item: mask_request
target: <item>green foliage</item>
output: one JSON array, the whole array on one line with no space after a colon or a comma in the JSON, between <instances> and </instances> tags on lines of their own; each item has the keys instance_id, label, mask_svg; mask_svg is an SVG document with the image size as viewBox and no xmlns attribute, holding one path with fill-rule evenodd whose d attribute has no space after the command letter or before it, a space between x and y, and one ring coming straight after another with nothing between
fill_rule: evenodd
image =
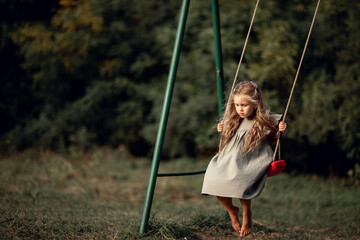
<instances>
[{"instance_id":1,"label":"green foliage","mask_svg":"<svg viewBox=\"0 0 360 240\"><path fill-rule=\"evenodd\" d=\"M2 86L0 90L0 146L2 151L21 150L31 147L47 148L62 151L84 151L98 145L116 146L125 145L134 155L150 155L155 141L181 2L113 0L104 2L99 0L83 1L63 0L51 3L35 1L9 1L1 3L0 79ZM289 125L284 143L285 157L291 159L288 167L302 171L317 171L331 167L333 172L344 175L360 160L359 109L359 44L359 5L355 0L344 2L331 0L322 2L301 70L287 120ZM213 36L210 1L193 1L190 6L163 151L163 157L194 156L216 152L218 141L216 130L217 112ZM271 0L260 3L240 74L241 79L250 79L259 83L273 112L283 112L315 8L315 1L279 1ZM224 68L227 90L231 84L242 49L255 1L224 0L219 2ZM319 156L323 156L314 169L310 164Z\"/></svg>"}]
</instances>

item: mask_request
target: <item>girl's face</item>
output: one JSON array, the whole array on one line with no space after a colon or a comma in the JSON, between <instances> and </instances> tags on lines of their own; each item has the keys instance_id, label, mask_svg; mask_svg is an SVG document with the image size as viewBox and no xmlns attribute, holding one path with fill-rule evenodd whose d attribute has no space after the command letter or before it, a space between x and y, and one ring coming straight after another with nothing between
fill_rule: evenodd
<instances>
[{"instance_id":1,"label":"girl's face","mask_svg":"<svg viewBox=\"0 0 360 240\"><path fill-rule=\"evenodd\" d=\"M234 104L237 114L242 118L246 118L252 115L253 115L255 108L255 104L254 104L250 102L242 95L235 95L234 98Z\"/></svg>"}]
</instances>

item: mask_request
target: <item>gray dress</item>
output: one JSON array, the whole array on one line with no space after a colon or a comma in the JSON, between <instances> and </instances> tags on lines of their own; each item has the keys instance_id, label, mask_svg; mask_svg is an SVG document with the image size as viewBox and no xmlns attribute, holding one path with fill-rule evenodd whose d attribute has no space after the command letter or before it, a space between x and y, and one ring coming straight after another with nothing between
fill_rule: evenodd
<instances>
[{"instance_id":1,"label":"gray dress","mask_svg":"<svg viewBox=\"0 0 360 240\"><path fill-rule=\"evenodd\" d=\"M252 199L258 197L264 188L267 177L266 172L269 165L272 161L273 151L268 141L264 141L254 150L245 155L240 152L244 144L248 132L252 127L254 123L253 119L245 118L240 125L236 133L235 134L226 145L222 151L213 157L208 166L204 178L202 192L203 195L210 195L234 198L247 199ZM271 116L273 119L276 126L278 120L280 120L281 115L277 114L272 114Z\"/></svg>"}]
</instances>

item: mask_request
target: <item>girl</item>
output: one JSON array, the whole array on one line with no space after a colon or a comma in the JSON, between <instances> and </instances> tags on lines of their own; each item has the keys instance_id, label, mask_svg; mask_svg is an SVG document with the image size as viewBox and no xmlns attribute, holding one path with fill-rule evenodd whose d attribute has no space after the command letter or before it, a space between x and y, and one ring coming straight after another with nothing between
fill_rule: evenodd
<instances>
[{"instance_id":1,"label":"girl","mask_svg":"<svg viewBox=\"0 0 360 240\"><path fill-rule=\"evenodd\" d=\"M268 166L272 162L273 152L269 143L275 143L277 136L277 124L278 130L284 132L286 128L286 122L279 121L282 115L276 114L270 114L263 99L261 91L255 83L250 81L244 81L236 86L227 105L222 122L218 124L217 130L222 133L219 148L219 153L211 160L205 173L202 191L204 195L215 195L226 209L230 216L233 228L242 236L247 236L251 231L252 226L251 213L251 199L258 197L263 190L267 176L266 174ZM239 221L239 208L232 204L232 198L239 198L242 206L243 213L242 226Z\"/></svg>"}]
</instances>

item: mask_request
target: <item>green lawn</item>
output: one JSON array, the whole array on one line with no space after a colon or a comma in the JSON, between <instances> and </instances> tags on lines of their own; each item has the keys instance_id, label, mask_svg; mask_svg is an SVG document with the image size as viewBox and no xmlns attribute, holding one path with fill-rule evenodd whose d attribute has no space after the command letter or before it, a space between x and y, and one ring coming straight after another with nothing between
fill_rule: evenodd
<instances>
[{"instance_id":1,"label":"green lawn","mask_svg":"<svg viewBox=\"0 0 360 240\"><path fill-rule=\"evenodd\" d=\"M89 155L66 157L49 152L38 153L33 150L0 159L0 239L237 239L226 213L215 197L206 197L200 195L202 175L182 177L158 178L149 225L147 234L140 236L138 232L151 162L147 159L133 159L120 150L116 151L100 149ZM253 201L253 233L245 239L360 239L360 188L352 185L347 180L337 179L322 179L315 177L292 176L285 174L281 174L268 180L265 190L259 198ZM202 170L207 166L207 160L180 159L161 163L159 172ZM240 207L239 201L233 201Z\"/></svg>"}]
</instances>

